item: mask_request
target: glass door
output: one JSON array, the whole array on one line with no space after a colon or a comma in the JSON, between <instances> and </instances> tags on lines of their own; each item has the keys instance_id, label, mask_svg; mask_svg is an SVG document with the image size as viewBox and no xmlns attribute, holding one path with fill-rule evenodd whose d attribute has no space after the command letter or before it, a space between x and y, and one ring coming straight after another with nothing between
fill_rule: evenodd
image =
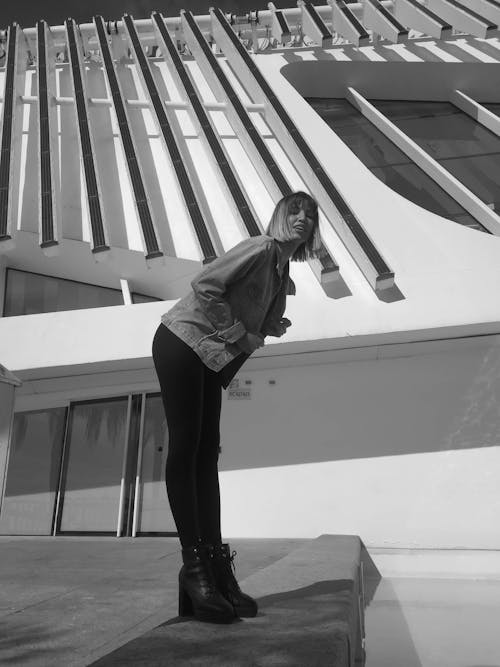
<instances>
[{"instance_id":1,"label":"glass door","mask_svg":"<svg viewBox=\"0 0 500 667\"><path fill-rule=\"evenodd\" d=\"M51 535L53 527L54 504L59 478L61 454L65 428L67 409L63 407L15 413L11 437L5 490L0 513L0 534L9 535Z\"/></svg>"},{"instance_id":2,"label":"glass door","mask_svg":"<svg viewBox=\"0 0 500 667\"><path fill-rule=\"evenodd\" d=\"M168 450L168 431L162 401L160 394L143 395L143 407L141 417L140 437L137 470L133 535L149 534L172 535L177 535L177 530L169 505L165 482L165 467Z\"/></svg>"},{"instance_id":3,"label":"glass door","mask_svg":"<svg viewBox=\"0 0 500 667\"><path fill-rule=\"evenodd\" d=\"M124 478L130 427L131 397L118 397L71 404L67 434L63 456L60 499L57 510L57 533L94 533L121 534L123 513L125 482Z\"/></svg>"},{"instance_id":4,"label":"glass door","mask_svg":"<svg viewBox=\"0 0 500 667\"><path fill-rule=\"evenodd\" d=\"M48 535L55 534L162 535L177 536L177 531L168 500L165 482L165 468L168 451L168 432L160 394L132 394L125 396L76 402L67 407L26 412L15 415L7 472L5 492L0 513L0 534Z\"/></svg>"}]
</instances>

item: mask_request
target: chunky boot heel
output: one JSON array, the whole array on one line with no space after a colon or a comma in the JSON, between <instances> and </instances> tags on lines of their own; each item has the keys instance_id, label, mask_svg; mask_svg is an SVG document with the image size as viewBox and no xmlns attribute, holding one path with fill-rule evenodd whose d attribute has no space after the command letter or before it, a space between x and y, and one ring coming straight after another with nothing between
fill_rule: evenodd
<instances>
[{"instance_id":1,"label":"chunky boot heel","mask_svg":"<svg viewBox=\"0 0 500 667\"><path fill-rule=\"evenodd\" d=\"M182 617L187 616L193 616L194 612L193 605L190 597L183 588L179 587L179 594L178 615Z\"/></svg>"},{"instance_id":2,"label":"chunky boot heel","mask_svg":"<svg viewBox=\"0 0 500 667\"><path fill-rule=\"evenodd\" d=\"M198 546L182 549L183 565L179 573L179 616L193 615L197 620L216 623L232 623L236 616L233 606L217 590L212 570L206 556L206 550Z\"/></svg>"},{"instance_id":3,"label":"chunky boot heel","mask_svg":"<svg viewBox=\"0 0 500 667\"><path fill-rule=\"evenodd\" d=\"M255 617L258 612L258 606L256 601L248 595L242 592L236 579L233 572L235 568L234 563L234 557L237 552L230 553L229 543L220 544L209 545L209 552L211 556L211 566L214 576L217 588L222 594L231 604L239 617Z\"/></svg>"}]
</instances>

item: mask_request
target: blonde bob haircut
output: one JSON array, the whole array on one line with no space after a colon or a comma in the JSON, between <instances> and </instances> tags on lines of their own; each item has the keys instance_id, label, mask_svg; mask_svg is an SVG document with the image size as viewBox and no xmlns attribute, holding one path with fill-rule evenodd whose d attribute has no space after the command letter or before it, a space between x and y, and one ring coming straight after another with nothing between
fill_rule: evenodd
<instances>
[{"instance_id":1,"label":"blonde bob haircut","mask_svg":"<svg viewBox=\"0 0 500 667\"><path fill-rule=\"evenodd\" d=\"M309 214L313 219L313 228L309 239L298 247L291 257L291 261L303 262L310 258L319 257L321 253L322 243L319 229L318 208L316 201L308 194L302 191L298 191L285 196L277 204L272 215L267 229L265 233L279 241L290 241L293 237L293 231L288 219L289 213L297 213L302 207L308 216Z\"/></svg>"}]
</instances>

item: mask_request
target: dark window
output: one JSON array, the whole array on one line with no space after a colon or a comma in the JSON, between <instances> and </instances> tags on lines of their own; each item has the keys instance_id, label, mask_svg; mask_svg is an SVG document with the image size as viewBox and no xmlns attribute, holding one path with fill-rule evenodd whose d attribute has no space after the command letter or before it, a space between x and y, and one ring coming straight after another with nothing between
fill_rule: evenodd
<instances>
[{"instance_id":1,"label":"dark window","mask_svg":"<svg viewBox=\"0 0 500 667\"><path fill-rule=\"evenodd\" d=\"M123 305L123 297L120 289L114 289L14 269L7 269L4 309L3 316L12 316L110 306L117 305Z\"/></svg>"},{"instance_id":2,"label":"dark window","mask_svg":"<svg viewBox=\"0 0 500 667\"><path fill-rule=\"evenodd\" d=\"M163 300L159 298L146 295L133 292L131 293L132 303L134 304L151 302Z\"/></svg>"},{"instance_id":3,"label":"dark window","mask_svg":"<svg viewBox=\"0 0 500 667\"><path fill-rule=\"evenodd\" d=\"M482 103L482 107L483 106L487 109L493 113L498 116L500 116L500 104L498 103Z\"/></svg>"},{"instance_id":4,"label":"dark window","mask_svg":"<svg viewBox=\"0 0 500 667\"><path fill-rule=\"evenodd\" d=\"M324 98L307 98L307 101L331 128L372 172L376 176L394 191L418 205L434 213L459 223L483 231L487 231L467 211L416 165L393 143L354 107L347 100Z\"/></svg>"},{"instance_id":5,"label":"dark window","mask_svg":"<svg viewBox=\"0 0 500 667\"><path fill-rule=\"evenodd\" d=\"M374 100L370 102L420 146L424 150L481 200L495 211L500 214L500 182L497 176L500 172L500 138L451 103L445 102Z\"/></svg>"}]
</instances>

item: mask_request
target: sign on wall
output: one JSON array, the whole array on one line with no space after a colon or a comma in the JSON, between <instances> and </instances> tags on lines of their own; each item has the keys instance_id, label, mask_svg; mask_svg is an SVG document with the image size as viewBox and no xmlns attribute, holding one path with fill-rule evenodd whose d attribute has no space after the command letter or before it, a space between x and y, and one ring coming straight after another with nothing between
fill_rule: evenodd
<instances>
[{"instance_id":1,"label":"sign on wall","mask_svg":"<svg viewBox=\"0 0 500 667\"><path fill-rule=\"evenodd\" d=\"M239 379L234 379L228 386L227 396L228 400L251 400L251 382L246 383L242 387Z\"/></svg>"}]
</instances>

